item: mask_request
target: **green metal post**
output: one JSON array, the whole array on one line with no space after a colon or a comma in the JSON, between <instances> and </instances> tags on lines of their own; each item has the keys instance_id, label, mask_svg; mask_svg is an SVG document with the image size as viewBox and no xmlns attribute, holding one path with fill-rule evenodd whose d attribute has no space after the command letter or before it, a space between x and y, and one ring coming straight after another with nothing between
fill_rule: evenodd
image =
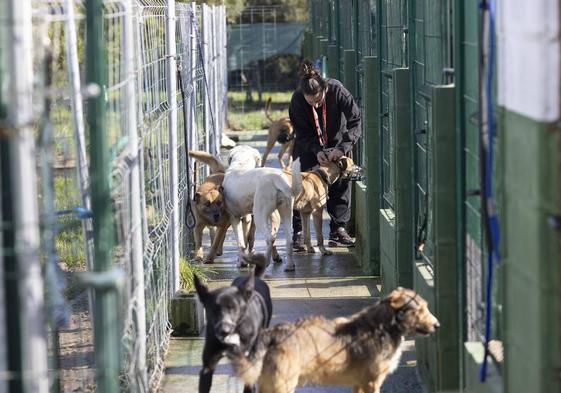
<instances>
[{"instance_id":1,"label":"green metal post","mask_svg":"<svg viewBox=\"0 0 561 393\"><path fill-rule=\"evenodd\" d=\"M319 56L324 57L322 56L327 56L328 39L326 38L323 38L319 39L319 52L320 50Z\"/></svg>"},{"instance_id":2,"label":"green metal post","mask_svg":"<svg viewBox=\"0 0 561 393\"><path fill-rule=\"evenodd\" d=\"M99 92L89 98L87 118L90 138L90 169L93 221L94 253L94 271L105 272L112 268L112 251L114 236L111 195L111 164L106 122L106 108L105 95L107 80L107 60L105 47L102 0L86 0L86 79L88 86L98 86ZM118 305L117 293L114 289L95 287L94 344L97 374L97 390L106 393L117 393L119 389L118 377L120 344L117 313Z\"/></svg>"},{"instance_id":3,"label":"green metal post","mask_svg":"<svg viewBox=\"0 0 561 393\"><path fill-rule=\"evenodd\" d=\"M463 125L465 121L462 101L464 90L464 53L462 49L462 43L464 39L464 13L463 9L464 5L463 0L454 0L454 45L453 49L454 57L454 75L456 110L455 124L456 140L456 236L457 247L456 249L457 279L457 304L458 310L464 310L464 291L465 287L464 282L464 273L465 229L463 196L465 192L464 148L465 138L465 131ZM458 366L459 386L462 391L465 385L464 362L464 335L465 313L460 312L458 318L458 341L459 355Z\"/></svg>"},{"instance_id":4,"label":"green metal post","mask_svg":"<svg viewBox=\"0 0 561 393\"><path fill-rule=\"evenodd\" d=\"M1 209L0 216L1 222L3 265L3 273L5 294L2 298L5 302L3 307L6 315L19 315L20 306L19 297L19 290L17 276L17 260L15 254L15 236L13 210L13 197L10 178L10 154L8 138L0 138L0 205ZM20 318L6 318L5 335L10 338L6 343L7 365L9 371L17 374L21 372L22 367L21 344L21 327ZM2 62L2 45L0 45L0 124L5 124L7 120L7 105L2 101L3 83L3 75L5 70L1 68ZM21 378L12 378L7 385L0 388L9 387L8 391L16 393L23 392L23 386Z\"/></svg>"},{"instance_id":5,"label":"green metal post","mask_svg":"<svg viewBox=\"0 0 561 393\"><path fill-rule=\"evenodd\" d=\"M357 79L356 64L356 51L353 49L344 50L343 73L343 83L356 101L358 98ZM351 216L347 228L348 232L353 237L356 233L356 209L351 209ZM351 198L351 205L356 207L356 191ZM357 151L357 145L355 145L353 150L355 161L359 155Z\"/></svg>"},{"instance_id":6,"label":"green metal post","mask_svg":"<svg viewBox=\"0 0 561 393\"><path fill-rule=\"evenodd\" d=\"M328 58L327 55L328 39L324 38L323 38L319 40L320 46L320 57L322 61L322 67L321 72L323 78L327 77Z\"/></svg>"},{"instance_id":7,"label":"green metal post","mask_svg":"<svg viewBox=\"0 0 561 393\"><path fill-rule=\"evenodd\" d=\"M368 263L369 273L376 275L380 275L380 224L379 219L380 197L380 147L380 119L379 115L380 110L379 93L380 89L379 82L379 75L380 69L379 58L371 56L365 56L364 61L363 109L365 156L364 161L367 176L366 180L367 190L367 206L369 206L367 222L368 224L367 232L369 241L367 245L368 249L367 255L369 259Z\"/></svg>"},{"instance_id":8,"label":"green metal post","mask_svg":"<svg viewBox=\"0 0 561 393\"><path fill-rule=\"evenodd\" d=\"M339 79L339 65L338 48L338 44L332 44L327 46L327 76L330 78Z\"/></svg>"},{"instance_id":9,"label":"green metal post","mask_svg":"<svg viewBox=\"0 0 561 393\"><path fill-rule=\"evenodd\" d=\"M355 99L358 97L357 85L356 58L356 50L352 49L344 50L344 83L345 87L349 90Z\"/></svg>"},{"instance_id":10,"label":"green metal post","mask_svg":"<svg viewBox=\"0 0 561 393\"><path fill-rule=\"evenodd\" d=\"M337 47L336 60L338 64L337 67L338 73L336 79L342 80L341 49L341 37L340 14L340 0L335 0L335 19L336 39L335 43Z\"/></svg>"}]
</instances>

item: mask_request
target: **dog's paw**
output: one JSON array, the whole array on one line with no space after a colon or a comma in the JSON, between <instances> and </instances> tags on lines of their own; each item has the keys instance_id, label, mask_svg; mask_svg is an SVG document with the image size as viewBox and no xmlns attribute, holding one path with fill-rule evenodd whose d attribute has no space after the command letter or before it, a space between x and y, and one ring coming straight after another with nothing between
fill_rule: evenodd
<instances>
[{"instance_id":1,"label":"dog's paw","mask_svg":"<svg viewBox=\"0 0 561 393\"><path fill-rule=\"evenodd\" d=\"M295 270L295 265L293 264L291 265L287 265L287 267L283 270L286 272L294 272Z\"/></svg>"},{"instance_id":2,"label":"dog's paw","mask_svg":"<svg viewBox=\"0 0 561 393\"><path fill-rule=\"evenodd\" d=\"M208 257L202 262L205 264L213 264L214 262L214 258L208 258Z\"/></svg>"},{"instance_id":3,"label":"dog's paw","mask_svg":"<svg viewBox=\"0 0 561 393\"><path fill-rule=\"evenodd\" d=\"M317 252L316 248L310 245L311 246L307 246L306 249L307 253L308 253L312 254Z\"/></svg>"},{"instance_id":4,"label":"dog's paw","mask_svg":"<svg viewBox=\"0 0 561 393\"><path fill-rule=\"evenodd\" d=\"M202 254L197 253L195 256L194 260L197 262L202 262L203 260L203 254L201 253Z\"/></svg>"},{"instance_id":5,"label":"dog's paw","mask_svg":"<svg viewBox=\"0 0 561 393\"><path fill-rule=\"evenodd\" d=\"M282 258L278 255L277 256L273 256L273 262L277 264L281 263L283 262Z\"/></svg>"},{"instance_id":6,"label":"dog's paw","mask_svg":"<svg viewBox=\"0 0 561 393\"><path fill-rule=\"evenodd\" d=\"M329 256L334 254L333 253L332 251L325 248L322 248L321 250L321 254L325 256Z\"/></svg>"}]
</instances>

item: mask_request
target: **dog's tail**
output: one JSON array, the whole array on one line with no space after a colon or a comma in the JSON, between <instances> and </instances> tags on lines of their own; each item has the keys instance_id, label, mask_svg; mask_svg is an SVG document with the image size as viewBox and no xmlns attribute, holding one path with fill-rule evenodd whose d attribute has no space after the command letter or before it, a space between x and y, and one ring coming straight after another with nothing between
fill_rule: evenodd
<instances>
[{"instance_id":1,"label":"dog's tail","mask_svg":"<svg viewBox=\"0 0 561 393\"><path fill-rule=\"evenodd\" d=\"M301 170L301 165L299 157L298 159L297 159L293 162L292 167L292 195L296 198L303 190Z\"/></svg>"},{"instance_id":2,"label":"dog's tail","mask_svg":"<svg viewBox=\"0 0 561 393\"><path fill-rule=\"evenodd\" d=\"M272 118L270 110L271 110L272 97L269 97L269 98L267 101L265 109L265 114L269 121L274 122L274 119Z\"/></svg>"},{"instance_id":3,"label":"dog's tail","mask_svg":"<svg viewBox=\"0 0 561 393\"><path fill-rule=\"evenodd\" d=\"M216 157L206 152L202 151L197 151L189 150L188 155L198 161L202 162L210 167L211 174L220 173L225 173L225 168L221 161Z\"/></svg>"},{"instance_id":4,"label":"dog's tail","mask_svg":"<svg viewBox=\"0 0 561 393\"><path fill-rule=\"evenodd\" d=\"M264 254L263 254L255 253L257 254L246 255L242 255L242 259L245 263L250 264L255 266L255 270L254 273L255 277L261 277L263 274L267 266L267 262Z\"/></svg>"}]
</instances>

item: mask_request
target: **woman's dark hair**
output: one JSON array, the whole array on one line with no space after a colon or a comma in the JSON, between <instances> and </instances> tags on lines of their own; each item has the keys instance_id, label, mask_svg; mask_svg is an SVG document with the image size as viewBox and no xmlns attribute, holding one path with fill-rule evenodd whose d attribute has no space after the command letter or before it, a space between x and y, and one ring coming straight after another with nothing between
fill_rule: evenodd
<instances>
[{"instance_id":1,"label":"woman's dark hair","mask_svg":"<svg viewBox=\"0 0 561 393\"><path fill-rule=\"evenodd\" d=\"M314 65L310 60L307 59L302 62L301 68L301 72L300 87L304 95L310 96L314 96L323 91L327 88L327 82L321 76L319 72Z\"/></svg>"}]
</instances>

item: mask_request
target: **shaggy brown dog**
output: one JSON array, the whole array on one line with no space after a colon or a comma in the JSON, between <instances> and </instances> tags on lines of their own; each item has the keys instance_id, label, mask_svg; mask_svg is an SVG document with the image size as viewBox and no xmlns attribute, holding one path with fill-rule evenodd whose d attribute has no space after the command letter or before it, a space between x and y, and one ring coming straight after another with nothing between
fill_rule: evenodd
<instances>
[{"instance_id":1,"label":"shaggy brown dog","mask_svg":"<svg viewBox=\"0 0 561 393\"><path fill-rule=\"evenodd\" d=\"M268 119L271 121L271 125L268 131L268 135L267 144L262 159L261 166L265 166L267 157L274 146L276 140L281 144L281 148L278 157L281 168L290 168L292 164L292 151L294 143L294 130L289 117L282 117L276 120L271 117L270 109L272 98L269 98L266 105L265 113ZM286 166L283 159L284 154L288 154L288 163Z\"/></svg>"},{"instance_id":2,"label":"shaggy brown dog","mask_svg":"<svg viewBox=\"0 0 561 393\"><path fill-rule=\"evenodd\" d=\"M439 321L428 310L427 302L412 290L399 287L378 303L351 316L328 320L320 316L305 318L292 323L278 325L264 332L262 336L260 352L253 360L242 357L234 363L237 374L247 382L257 381L260 393L293 393L296 387L307 383L351 385L354 393L379 393L382 384L388 375L397 368L401 355L404 336L415 334L427 335L434 332L439 326Z\"/></svg>"},{"instance_id":3,"label":"shaggy brown dog","mask_svg":"<svg viewBox=\"0 0 561 393\"><path fill-rule=\"evenodd\" d=\"M303 191L294 199L294 209L299 211L301 215L304 240L308 254L316 252L311 242L310 217L313 218L318 247L323 255L330 255L333 253L325 248L322 229L323 217L323 211L327 203L328 191L328 187L342 177L346 176L352 172L355 164L351 158L343 156L336 162L329 162L316 168L312 171L306 172L301 172ZM292 184L292 173L285 168L285 172L289 179Z\"/></svg>"}]
</instances>

